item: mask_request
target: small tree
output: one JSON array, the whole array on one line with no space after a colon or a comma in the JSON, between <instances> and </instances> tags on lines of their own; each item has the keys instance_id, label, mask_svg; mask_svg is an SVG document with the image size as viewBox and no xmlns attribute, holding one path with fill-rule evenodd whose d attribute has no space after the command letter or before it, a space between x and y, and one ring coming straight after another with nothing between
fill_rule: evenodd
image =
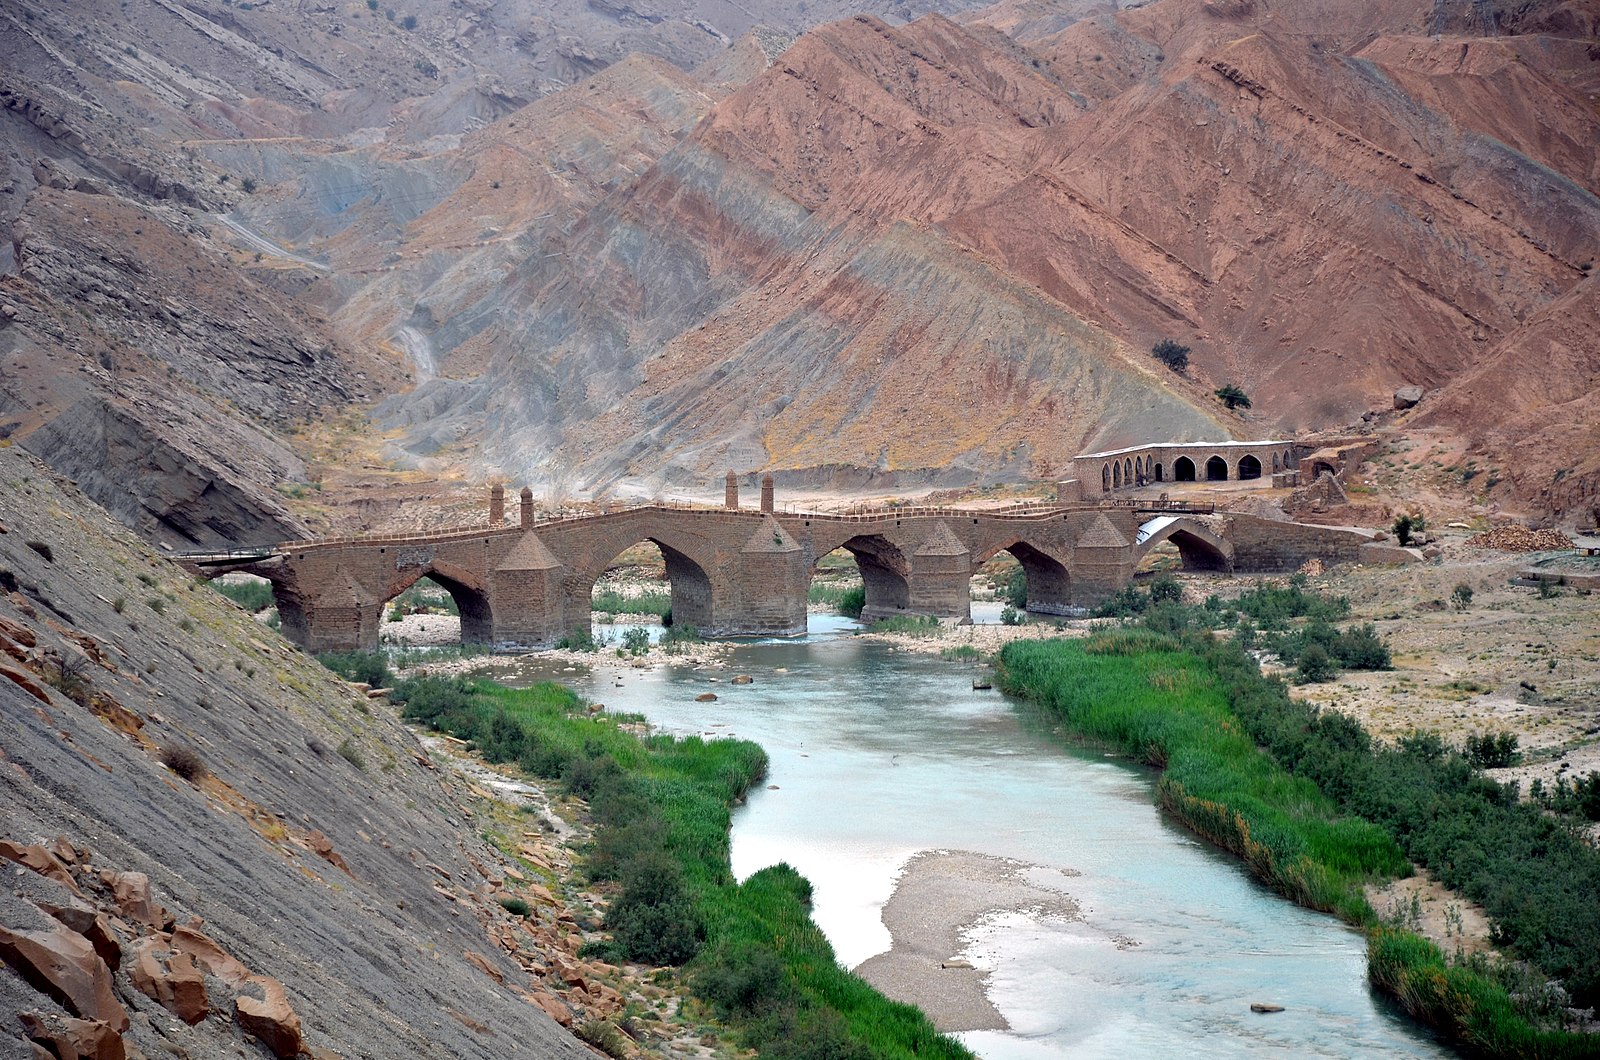
<instances>
[{"instance_id":1,"label":"small tree","mask_svg":"<svg viewBox=\"0 0 1600 1060\"><path fill-rule=\"evenodd\" d=\"M1472 588L1465 583L1460 583L1453 590L1451 600L1456 611L1465 611L1470 605L1474 595Z\"/></svg>"},{"instance_id":2,"label":"small tree","mask_svg":"<svg viewBox=\"0 0 1600 1060\"><path fill-rule=\"evenodd\" d=\"M1175 372L1181 373L1185 371L1188 365L1188 355L1191 348L1170 339L1163 339L1152 347L1152 355L1158 360Z\"/></svg>"},{"instance_id":3,"label":"small tree","mask_svg":"<svg viewBox=\"0 0 1600 1060\"><path fill-rule=\"evenodd\" d=\"M1312 644L1301 654L1296 673L1297 681L1302 684L1327 682L1332 680L1337 676L1338 668L1336 663L1325 649L1319 644Z\"/></svg>"},{"instance_id":4,"label":"small tree","mask_svg":"<svg viewBox=\"0 0 1600 1060\"><path fill-rule=\"evenodd\" d=\"M1414 525L1413 518L1408 514L1402 514L1397 517L1392 525L1392 529L1398 543L1402 546L1408 545Z\"/></svg>"},{"instance_id":5,"label":"small tree","mask_svg":"<svg viewBox=\"0 0 1600 1060\"><path fill-rule=\"evenodd\" d=\"M401 19L400 24L402 28L409 31L415 29L418 23L416 16L412 15L406 15Z\"/></svg>"},{"instance_id":6,"label":"small tree","mask_svg":"<svg viewBox=\"0 0 1600 1060\"><path fill-rule=\"evenodd\" d=\"M1220 400L1231 410L1241 407L1246 408L1252 408L1251 399L1244 391L1234 384L1228 384L1214 392L1216 397Z\"/></svg>"}]
</instances>

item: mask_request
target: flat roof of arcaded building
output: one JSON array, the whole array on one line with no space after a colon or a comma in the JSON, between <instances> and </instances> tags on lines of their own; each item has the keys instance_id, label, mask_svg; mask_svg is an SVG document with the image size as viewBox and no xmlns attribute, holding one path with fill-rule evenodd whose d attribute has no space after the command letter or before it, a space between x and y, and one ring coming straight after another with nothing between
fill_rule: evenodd
<instances>
[{"instance_id":1,"label":"flat roof of arcaded building","mask_svg":"<svg viewBox=\"0 0 1600 1060\"><path fill-rule=\"evenodd\" d=\"M1213 451L1219 449L1291 446L1298 444L1292 439L1278 439L1276 440L1196 442L1151 442L1110 451L1081 454L1074 460L1102 459L1130 454L1145 450L1158 448L1167 449L1188 449Z\"/></svg>"}]
</instances>

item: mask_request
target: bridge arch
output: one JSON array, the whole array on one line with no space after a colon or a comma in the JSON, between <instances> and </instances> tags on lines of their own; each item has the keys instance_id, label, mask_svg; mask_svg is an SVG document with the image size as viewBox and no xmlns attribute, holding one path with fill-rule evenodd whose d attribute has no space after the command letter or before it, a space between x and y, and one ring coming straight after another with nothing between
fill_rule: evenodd
<instances>
[{"instance_id":1,"label":"bridge arch","mask_svg":"<svg viewBox=\"0 0 1600 1060\"><path fill-rule=\"evenodd\" d=\"M380 604L380 624L393 600L421 581L430 580L448 593L460 614L460 640L462 644L487 644L493 641L493 614L488 592L477 575L447 561L433 560L424 565L397 570L385 590L385 594Z\"/></svg>"},{"instance_id":2,"label":"bridge arch","mask_svg":"<svg viewBox=\"0 0 1600 1060\"><path fill-rule=\"evenodd\" d=\"M1227 461L1221 455L1213 455L1205 463L1205 476L1207 481L1224 481L1229 478Z\"/></svg>"},{"instance_id":3,"label":"bridge arch","mask_svg":"<svg viewBox=\"0 0 1600 1060\"><path fill-rule=\"evenodd\" d=\"M1110 465L1102 465L1102 492L1109 492L1111 488L1111 482Z\"/></svg>"},{"instance_id":4,"label":"bridge arch","mask_svg":"<svg viewBox=\"0 0 1600 1060\"><path fill-rule=\"evenodd\" d=\"M1025 611L1037 613L1063 615L1072 613L1071 600L1072 579L1069 567L1053 555L1019 538L975 558L974 570L1000 553L1007 552L1017 560L1024 573L1026 592Z\"/></svg>"},{"instance_id":5,"label":"bridge arch","mask_svg":"<svg viewBox=\"0 0 1600 1060\"><path fill-rule=\"evenodd\" d=\"M1120 462L1114 462L1113 467L1112 476L1113 488L1120 489L1123 483L1123 478L1121 464Z\"/></svg>"},{"instance_id":6,"label":"bridge arch","mask_svg":"<svg viewBox=\"0 0 1600 1060\"><path fill-rule=\"evenodd\" d=\"M893 615L907 613L911 603L911 563L901 548L882 534L871 533L852 536L837 546L848 551L855 560L862 579L865 592L865 603L861 617L863 621L870 622Z\"/></svg>"},{"instance_id":7,"label":"bridge arch","mask_svg":"<svg viewBox=\"0 0 1600 1060\"><path fill-rule=\"evenodd\" d=\"M1260 479L1262 472L1261 462L1255 455L1247 454L1238 461L1237 478L1241 480Z\"/></svg>"},{"instance_id":8,"label":"bridge arch","mask_svg":"<svg viewBox=\"0 0 1600 1060\"><path fill-rule=\"evenodd\" d=\"M1163 516L1147 521L1138 530L1134 559L1140 560L1158 545L1169 541L1178 548L1185 570L1232 572L1235 552L1232 545L1203 523L1191 518Z\"/></svg>"},{"instance_id":9,"label":"bridge arch","mask_svg":"<svg viewBox=\"0 0 1600 1060\"><path fill-rule=\"evenodd\" d=\"M636 535L613 536L593 554L597 562L578 571L569 583L567 625L576 631L588 632L592 626L592 598L596 583L620 556L637 545L649 542L661 552L670 589L672 625L689 626L709 634L718 630L718 613L725 594L711 572L715 565L691 555L692 543L679 541L677 546L664 539L670 535L641 533Z\"/></svg>"},{"instance_id":10,"label":"bridge arch","mask_svg":"<svg viewBox=\"0 0 1600 1060\"><path fill-rule=\"evenodd\" d=\"M1197 475L1195 462L1187 456L1180 456L1173 463L1173 480L1179 482L1191 482L1196 481Z\"/></svg>"}]
</instances>

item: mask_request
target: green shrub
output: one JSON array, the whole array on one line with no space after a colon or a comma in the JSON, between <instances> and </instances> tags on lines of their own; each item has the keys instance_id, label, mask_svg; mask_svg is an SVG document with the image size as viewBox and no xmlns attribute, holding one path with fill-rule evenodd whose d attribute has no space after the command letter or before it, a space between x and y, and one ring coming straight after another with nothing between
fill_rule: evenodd
<instances>
[{"instance_id":1,"label":"green shrub","mask_svg":"<svg viewBox=\"0 0 1600 1060\"><path fill-rule=\"evenodd\" d=\"M1469 608L1474 596L1474 592L1470 586L1465 583L1459 583L1452 592L1451 596L1452 604L1457 611L1464 611Z\"/></svg>"},{"instance_id":2,"label":"green shrub","mask_svg":"<svg viewBox=\"0 0 1600 1060\"><path fill-rule=\"evenodd\" d=\"M1188 356L1190 352L1190 347L1182 345L1171 339L1163 339L1153 346L1151 352L1153 357L1172 370L1179 373L1184 372L1188 365Z\"/></svg>"},{"instance_id":3,"label":"green shrub","mask_svg":"<svg viewBox=\"0 0 1600 1060\"><path fill-rule=\"evenodd\" d=\"M254 614L274 605L274 595L271 583L263 581L255 581L232 583L214 580L207 583L215 590L248 612Z\"/></svg>"},{"instance_id":4,"label":"green shrub","mask_svg":"<svg viewBox=\"0 0 1600 1060\"><path fill-rule=\"evenodd\" d=\"M908 614L903 615L892 615L879 620L872 625L871 631L875 633L900 633L918 637L926 637L935 635L942 629L939 620L931 616Z\"/></svg>"},{"instance_id":5,"label":"green shrub","mask_svg":"<svg viewBox=\"0 0 1600 1060\"><path fill-rule=\"evenodd\" d=\"M1338 669L1331 655L1319 644L1310 644L1300 655L1296 669L1296 678L1299 683L1321 683L1333 680L1337 675Z\"/></svg>"},{"instance_id":6,"label":"green shrub","mask_svg":"<svg viewBox=\"0 0 1600 1060\"><path fill-rule=\"evenodd\" d=\"M1252 407L1251 399L1241 388L1233 384L1228 384L1214 391L1215 396L1230 410L1242 407L1247 409Z\"/></svg>"},{"instance_id":7,"label":"green shrub","mask_svg":"<svg viewBox=\"0 0 1600 1060\"><path fill-rule=\"evenodd\" d=\"M639 656L648 653L650 646L649 631L641 627L634 627L627 630L624 634L622 642L622 650L630 655Z\"/></svg>"},{"instance_id":8,"label":"green shrub","mask_svg":"<svg viewBox=\"0 0 1600 1060\"><path fill-rule=\"evenodd\" d=\"M365 771L366 767L366 760L352 737L348 736L336 748L337 754L358 770Z\"/></svg>"},{"instance_id":9,"label":"green shrub","mask_svg":"<svg viewBox=\"0 0 1600 1060\"><path fill-rule=\"evenodd\" d=\"M1027 615L1008 604L1001 610L1000 621L1002 625L1013 626L1027 625L1028 619Z\"/></svg>"},{"instance_id":10,"label":"green shrub","mask_svg":"<svg viewBox=\"0 0 1600 1060\"><path fill-rule=\"evenodd\" d=\"M866 605L866 591L864 586L855 586L848 589L842 594L837 609L839 614L849 617L859 619Z\"/></svg>"},{"instance_id":11,"label":"green shrub","mask_svg":"<svg viewBox=\"0 0 1600 1060\"><path fill-rule=\"evenodd\" d=\"M677 861L663 851L655 851L633 858L622 876L622 892L607 911L606 924L620 948L630 959L657 965L683 964L694 956L704 939L704 931L684 882L682 871Z\"/></svg>"},{"instance_id":12,"label":"green shrub","mask_svg":"<svg viewBox=\"0 0 1600 1060\"><path fill-rule=\"evenodd\" d=\"M374 688L387 687L393 683L393 676L388 666L387 658L380 652L371 652L359 651L323 652L316 657L325 667L349 681L366 684Z\"/></svg>"},{"instance_id":13,"label":"green shrub","mask_svg":"<svg viewBox=\"0 0 1600 1060\"><path fill-rule=\"evenodd\" d=\"M1012 572L1002 595L1002 599L1017 611L1025 611L1028 597L1026 572L1020 565Z\"/></svg>"},{"instance_id":14,"label":"green shrub","mask_svg":"<svg viewBox=\"0 0 1600 1060\"><path fill-rule=\"evenodd\" d=\"M569 632L559 639L556 645L558 649L569 650L584 653L595 653L599 648L599 644L589 629L577 629Z\"/></svg>"},{"instance_id":15,"label":"green shrub","mask_svg":"<svg viewBox=\"0 0 1600 1060\"><path fill-rule=\"evenodd\" d=\"M626 596L609 589L592 594L591 611L604 614L650 614L665 618L671 611L671 596L669 591L646 592L635 596Z\"/></svg>"},{"instance_id":16,"label":"green shrub","mask_svg":"<svg viewBox=\"0 0 1600 1060\"><path fill-rule=\"evenodd\" d=\"M1520 757L1517 735L1507 732L1495 734L1486 732L1481 734L1470 734L1465 738L1464 752L1466 759L1474 766L1480 768L1498 768L1513 765Z\"/></svg>"},{"instance_id":17,"label":"green shrub","mask_svg":"<svg viewBox=\"0 0 1600 1060\"><path fill-rule=\"evenodd\" d=\"M530 916L532 911L527 901L518 897L506 895L497 897L497 902L508 912L515 916L526 918Z\"/></svg>"},{"instance_id":18,"label":"green shrub","mask_svg":"<svg viewBox=\"0 0 1600 1060\"><path fill-rule=\"evenodd\" d=\"M679 624L668 627L663 633L658 644L668 654L678 654L689 649L693 646L704 642L695 626L688 624Z\"/></svg>"}]
</instances>

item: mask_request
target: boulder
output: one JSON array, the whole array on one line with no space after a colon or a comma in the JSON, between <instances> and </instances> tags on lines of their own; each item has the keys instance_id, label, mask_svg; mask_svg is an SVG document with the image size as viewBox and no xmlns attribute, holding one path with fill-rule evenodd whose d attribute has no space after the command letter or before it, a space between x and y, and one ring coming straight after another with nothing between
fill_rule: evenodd
<instances>
[{"instance_id":1,"label":"boulder","mask_svg":"<svg viewBox=\"0 0 1600 1060\"><path fill-rule=\"evenodd\" d=\"M0 840L0 857L20 864L41 875L63 884L75 895L82 897L82 893L68 868L55 854L38 844L25 846L8 840Z\"/></svg>"},{"instance_id":2,"label":"boulder","mask_svg":"<svg viewBox=\"0 0 1600 1060\"><path fill-rule=\"evenodd\" d=\"M715 693L708 692L696 695L696 702L712 702L718 699L717 695Z\"/></svg>"},{"instance_id":3,"label":"boulder","mask_svg":"<svg viewBox=\"0 0 1600 1060\"><path fill-rule=\"evenodd\" d=\"M129 1026L128 1016L114 995L111 970L83 935L62 925L51 931L16 931L0 926L0 958L13 967L36 989L49 995L76 1017L104 1022L119 1033Z\"/></svg>"},{"instance_id":4,"label":"boulder","mask_svg":"<svg viewBox=\"0 0 1600 1060\"><path fill-rule=\"evenodd\" d=\"M47 1055L64 1060L126 1060L127 1054L123 1036L103 1021L75 1019L57 1014L30 1013L21 1013L20 1018L29 1040L48 1049Z\"/></svg>"},{"instance_id":5,"label":"boulder","mask_svg":"<svg viewBox=\"0 0 1600 1060\"><path fill-rule=\"evenodd\" d=\"M231 988L237 990L251 978L248 968L221 948L219 944L191 926L184 925L176 927L171 936L171 946L174 951L190 955L201 968L220 979Z\"/></svg>"},{"instance_id":6,"label":"boulder","mask_svg":"<svg viewBox=\"0 0 1600 1060\"><path fill-rule=\"evenodd\" d=\"M43 685L28 671L5 665L0 663L0 676L10 680L35 698L46 704L50 704L50 695Z\"/></svg>"},{"instance_id":7,"label":"boulder","mask_svg":"<svg viewBox=\"0 0 1600 1060\"><path fill-rule=\"evenodd\" d=\"M748 685L753 683L752 675L742 674L732 678L731 683L735 685Z\"/></svg>"},{"instance_id":8,"label":"boulder","mask_svg":"<svg viewBox=\"0 0 1600 1060\"><path fill-rule=\"evenodd\" d=\"M1423 388L1416 386L1408 386L1395 389L1393 396L1393 409L1398 410L1405 410L1416 406L1422 399L1424 395Z\"/></svg>"},{"instance_id":9,"label":"boulder","mask_svg":"<svg viewBox=\"0 0 1600 1060\"><path fill-rule=\"evenodd\" d=\"M95 951L114 972L120 967L122 956L121 941L106 915L85 902L73 900L64 903L38 902L40 908L50 916L88 939Z\"/></svg>"},{"instance_id":10,"label":"boulder","mask_svg":"<svg viewBox=\"0 0 1600 1060\"><path fill-rule=\"evenodd\" d=\"M137 872L120 872L112 876L110 883L115 903L123 915L159 930L164 926L165 912L152 898L149 879L146 874Z\"/></svg>"},{"instance_id":11,"label":"boulder","mask_svg":"<svg viewBox=\"0 0 1600 1060\"><path fill-rule=\"evenodd\" d=\"M266 976L251 975L244 986L258 988L263 996L259 999L243 992L235 999L235 1017L239 1026L259 1039L279 1058L297 1057L303 1050L304 1044L300 1019L290 1006L281 982Z\"/></svg>"},{"instance_id":12,"label":"boulder","mask_svg":"<svg viewBox=\"0 0 1600 1060\"><path fill-rule=\"evenodd\" d=\"M318 830L312 832L308 838L312 850L320 857L342 871L351 874L348 865L345 860L334 848L332 842L326 834Z\"/></svg>"},{"instance_id":13,"label":"boulder","mask_svg":"<svg viewBox=\"0 0 1600 1060\"><path fill-rule=\"evenodd\" d=\"M190 954L171 951L161 939L147 936L133 948L129 969L129 977L135 988L158 1003L189 1025L197 1024L209 1014L209 1005L204 982L204 973Z\"/></svg>"}]
</instances>

